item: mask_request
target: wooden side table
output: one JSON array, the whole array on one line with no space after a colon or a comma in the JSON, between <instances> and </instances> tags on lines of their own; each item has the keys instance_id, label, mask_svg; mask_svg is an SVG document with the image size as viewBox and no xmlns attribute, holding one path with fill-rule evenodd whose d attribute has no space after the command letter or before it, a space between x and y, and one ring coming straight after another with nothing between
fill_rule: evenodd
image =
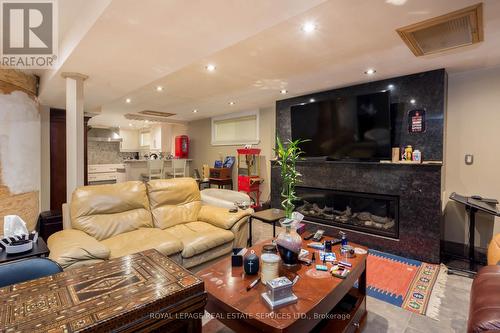
<instances>
[{"instance_id":1,"label":"wooden side table","mask_svg":"<svg viewBox=\"0 0 500 333\"><path fill-rule=\"evenodd\" d=\"M33 250L25 252L16 254L7 254L5 250L0 252L0 264L16 260L28 258L33 257L45 257L49 255L49 250L44 240L40 236L35 244L33 244Z\"/></svg>"},{"instance_id":2,"label":"wooden side table","mask_svg":"<svg viewBox=\"0 0 500 333\"><path fill-rule=\"evenodd\" d=\"M222 179L214 178L209 178L209 185L217 185L219 189L223 188L225 186L229 186L232 191L233 189L233 183L231 178Z\"/></svg>"},{"instance_id":3,"label":"wooden side table","mask_svg":"<svg viewBox=\"0 0 500 333\"><path fill-rule=\"evenodd\" d=\"M276 222L285 217L285 213L284 210L271 208L272 209L261 210L263 211L256 212L249 217L249 235L248 242L249 246L252 246L252 220L255 219L268 223L272 223L273 227L273 238L277 237L276 236Z\"/></svg>"}]
</instances>

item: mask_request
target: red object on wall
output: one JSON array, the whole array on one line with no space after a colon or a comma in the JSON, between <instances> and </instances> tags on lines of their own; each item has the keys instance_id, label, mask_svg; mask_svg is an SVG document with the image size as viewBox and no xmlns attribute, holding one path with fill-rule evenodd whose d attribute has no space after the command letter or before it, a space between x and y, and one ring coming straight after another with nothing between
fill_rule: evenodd
<instances>
[{"instance_id":1,"label":"red object on wall","mask_svg":"<svg viewBox=\"0 0 500 333\"><path fill-rule=\"evenodd\" d=\"M175 136L175 157L180 158L188 158L189 150L189 137L186 135Z\"/></svg>"}]
</instances>

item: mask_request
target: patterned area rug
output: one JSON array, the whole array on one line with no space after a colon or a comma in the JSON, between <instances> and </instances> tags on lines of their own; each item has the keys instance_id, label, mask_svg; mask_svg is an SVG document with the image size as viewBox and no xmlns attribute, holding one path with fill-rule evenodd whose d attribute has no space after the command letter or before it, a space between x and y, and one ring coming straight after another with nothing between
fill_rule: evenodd
<instances>
[{"instance_id":1,"label":"patterned area rug","mask_svg":"<svg viewBox=\"0 0 500 333\"><path fill-rule=\"evenodd\" d=\"M394 255L374 250L370 250L367 260L367 294L370 296L418 314L425 315L434 319L438 320L439 316L439 310L444 291L447 273L444 265L431 264L401 257Z\"/></svg>"}]
</instances>

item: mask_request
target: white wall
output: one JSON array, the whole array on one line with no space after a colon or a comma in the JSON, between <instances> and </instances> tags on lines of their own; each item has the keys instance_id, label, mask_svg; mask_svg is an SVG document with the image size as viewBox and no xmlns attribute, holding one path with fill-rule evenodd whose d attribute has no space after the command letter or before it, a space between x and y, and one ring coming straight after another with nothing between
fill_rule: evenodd
<instances>
[{"instance_id":1,"label":"white wall","mask_svg":"<svg viewBox=\"0 0 500 333\"><path fill-rule=\"evenodd\" d=\"M237 156L236 148L240 148L244 145L238 145L216 146L211 145L211 118L201 119L188 123L188 134L190 138L190 156L193 160L193 168L198 168L201 174L203 164L207 164L212 167L215 161L226 156ZM270 196L270 159L274 159L274 154L273 150L275 143L275 108L260 109L260 143L254 146L261 149L261 158L260 163L261 177L265 180L261 187L261 202L268 200ZM237 166L233 166L233 183L236 190L237 184Z\"/></svg>"},{"instance_id":2,"label":"white wall","mask_svg":"<svg viewBox=\"0 0 500 333\"><path fill-rule=\"evenodd\" d=\"M444 202L445 206L444 227L444 236L446 240L462 243L468 243L468 230L467 217L462 206L449 201L448 197L453 192L468 195L478 194L484 197L500 199L500 72L500 67L464 72L449 75L448 86L448 102L446 131L445 168L445 189ZM494 220L491 216L478 214L476 221L476 246L486 247L492 236L500 231L500 218ZM474 154L474 165L466 165L463 158L466 153Z\"/></svg>"}]
</instances>

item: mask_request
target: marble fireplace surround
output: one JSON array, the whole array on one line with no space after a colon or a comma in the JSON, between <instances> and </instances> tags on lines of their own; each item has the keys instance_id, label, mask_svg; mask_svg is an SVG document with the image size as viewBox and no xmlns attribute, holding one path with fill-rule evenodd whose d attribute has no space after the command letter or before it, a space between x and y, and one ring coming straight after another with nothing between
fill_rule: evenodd
<instances>
[{"instance_id":1,"label":"marble fireplace surround","mask_svg":"<svg viewBox=\"0 0 500 333\"><path fill-rule=\"evenodd\" d=\"M298 170L303 176L300 186L341 191L346 191L399 196L399 238L395 239L352 230L347 231L348 239L375 249L427 262L438 263L440 259L442 174L443 151L447 88L447 76L444 68L431 71L392 78L289 98L276 102L276 134L284 141L291 138L290 108L294 105L308 102L312 98L319 101L347 95L360 95L390 89L391 116L392 126L391 136L392 146L399 147L410 145L420 150L424 161L437 161L439 164L424 164L416 165L368 162L329 161L312 159L298 162ZM415 134L408 133L408 112L414 109L426 109L426 132ZM279 168L272 162L271 167L271 207L280 207L280 186L281 182ZM340 228L310 222L307 227L313 231L319 228L325 229L327 233L336 236Z\"/></svg>"},{"instance_id":2,"label":"marble fireplace surround","mask_svg":"<svg viewBox=\"0 0 500 333\"><path fill-rule=\"evenodd\" d=\"M337 236L340 230L346 231L349 240L379 250L415 259L439 264L440 254L441 194L441 165L408 165L376 163L323 162L311 161L298 162L297 169L303 176L300 186L315 188L388 195L399 196L399 239L390 238L349 229L341 229L337 227L311 222L307 223L307 229L313 231L319 228L326 230L327 234ZM280 186L281 182L279 166L272 164L271 175L272 207L280 207Z\"/></svg>"}]
</instances>

